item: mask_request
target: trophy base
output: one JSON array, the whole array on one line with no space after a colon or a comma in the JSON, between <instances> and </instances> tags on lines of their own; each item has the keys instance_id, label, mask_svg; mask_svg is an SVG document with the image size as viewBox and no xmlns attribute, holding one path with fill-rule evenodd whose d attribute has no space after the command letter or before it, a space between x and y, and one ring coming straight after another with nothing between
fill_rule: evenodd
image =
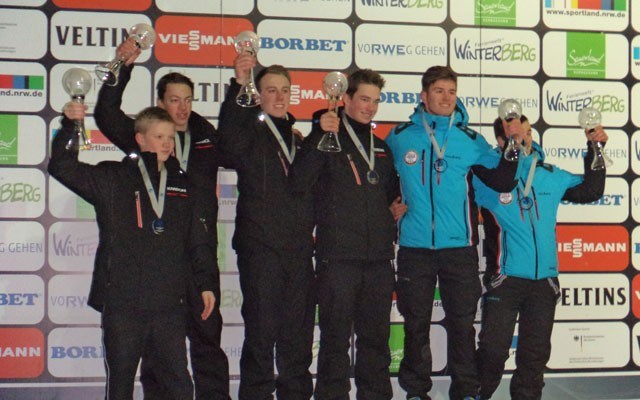
<instances>
[{"instance_id":1,"label":"trophy base","mask_svg":"<svg viewBox=\"0 0 640 400\"><path fill-rule=\"evenodd\" d=\"M111 70L104 66L97 66L95 69L95 73L99 80L105 84L110 86L114 86L118 83L117 76Z\"/></svg>"}]
</instances>

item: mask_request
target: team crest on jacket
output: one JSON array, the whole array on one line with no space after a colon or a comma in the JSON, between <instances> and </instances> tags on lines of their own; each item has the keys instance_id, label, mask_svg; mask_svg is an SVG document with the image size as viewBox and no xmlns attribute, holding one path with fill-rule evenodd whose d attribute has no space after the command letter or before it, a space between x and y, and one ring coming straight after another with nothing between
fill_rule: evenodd
<instances>
[{"instance_id":1,"label":"team crest on jacket","mask_svg":"<svg viewBox=\"0 0 640 400\"><path fill-rule=\"evenodd\" d=\"M418 155L416 151L414 150L410 150L406 152L404 156L404 160L407 165L415 165L418 160Z\"/></svg>"},{"instance_id":2,"label":"team crest on jacket","mask_svg":"<svg viewBox=\"0 0 640 400\"><path fill-rule=\"evenodd\" d=\"M513 197L512 193L508 192L509 193L499 193L499 202L504 205L507 205L513 202Z\"/></svg>"}]
</instances>

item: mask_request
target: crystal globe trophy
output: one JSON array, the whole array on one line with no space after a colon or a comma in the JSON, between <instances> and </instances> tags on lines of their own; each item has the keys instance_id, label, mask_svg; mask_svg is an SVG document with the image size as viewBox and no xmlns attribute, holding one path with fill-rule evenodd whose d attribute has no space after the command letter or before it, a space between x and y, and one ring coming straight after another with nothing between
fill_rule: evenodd
<instances>
[{"instance_id":1,"label":"crystal globe trophy","mask_svg":"<svg viewBox=\"0 0 640 400\"><path fill-rule=\"evenodd\" d=\"M260 105L260 95L255 85L253 69L251 69L248 81L243 84L236 98L236 103L243 107L254 107ZM236 51L240 54L247 52L255 56L260 48L260 40L256 33L249 31L242 31L235 37L235 45Z\"/></svg>"},{"instance_id":2,"label":"crystal globe trophy","mask_svg":"<svg viewBox=\"0 0 640 400\"><path fill-rule=\"evenodd\" d=\"M323 83L324 90L329 99L329 111L337 112L338 106L338 102L347 90L348 86L348 81L345 75L340 72L330 72L325 77ZM317 145L317 149L324 152L339 152L342 150L336 132L325 132L325 134Z\"/></svg>"},{"instance_id":3,"label":"crystal globe trophy","mask_svg":"<svg viewBox=\"0 0 640 400\"><path fill-rule=\"evenodd\" d=\"M84 69L80 68L71 68L64 73L62 80L63 89L71 96L72 101L83 105L85 96L90 90L93 81L90 73ZM91 147L90 139L87 137L83 119L78 120L74 120L74 135L69 141L66 146L67 149L86 150Z\"/></svg>"},{"instance_id":4,"label":"crystal globe trophy","mask_svg":"<svg viewBox=\"0 0 640 400\"><path fill-rule=\"evenodd\" d=\"M590 107L586 107L581 110L578 116L578 120L581 127L589 133L593 132L594 128L601 125L602 115L598 109ZM613 165L612 160L603 153L603 144L600 142L591 141L591 144L594 151L594 158L591 164L591 168L593 171L604 169Z\"/></svg>"},{"instance_id":5,"label":"crystal globe trophy","mask_svg":"<svg viewBox=\"0 0 640 400\"><path fill-rule=\"evenodd\" d=\"M151 48L155 44L156 34L154 28L148 24L140 23L132 27L129 31L129 37L133 38L137 47L143 50ZM111 86L117 85L119 72L125 60L117 57L107 64L97 65L95 68L95 72L98 78L105 84Z\"/></svg>"},{"instance_id":6,"label":"crystal globe trophy","mask_svg":"<svg viewBox=\"0 0 640 400\"><path fill-rule=\"evenodd\" d=\"M505 99L500 104L498 108L498 113L501 119L508 123L515 119L519 119L522 115L522 106L516 99ZM505 149L502 156L508 161L518 161L520 152L519 145L511 135L508 139L507 147Z\"/></svg>"}]
</instances>

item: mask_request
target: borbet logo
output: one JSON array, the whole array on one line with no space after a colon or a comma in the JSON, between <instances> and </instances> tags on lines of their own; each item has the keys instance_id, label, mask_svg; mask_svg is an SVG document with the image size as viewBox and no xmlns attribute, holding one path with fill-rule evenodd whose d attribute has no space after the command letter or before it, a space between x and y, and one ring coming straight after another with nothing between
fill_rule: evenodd
<instances>
[{"instance_id":1,"label":"borbet logo","mask_svg":"<svg viewBox=\"0 0 640 400\"><path fill-rule=\"evenodd\" d=\"M44 368L44 336L40 330L33 328L0 328L0 379L32 378L38 377L42 372Z\"/></svg>"},{"instance_id":2,"label":"borbet logo","mask_svg":"<svg viewBox=\"0 0 640 400\"><path fill-rule=\"evenodd\" d=\"M199 17L181 16L161 16L156 22L155 28L157 33L157 39L155 47L155 54L159 61L167 64L214 65L232 66L237 53L234 46L234 39L239 32L246 30L254 30L253 24L249 20L237 18Z\"/></svg>"},{"instance_id":3,"label":"borbet logo","mask_svg":"<svg viewBox=\"0 0 640 400\"><path fill-rule=\"evenodd\" d=\"M631 284L632 296L631 294L632 300L632 311L634 315L637 319L640 319L640 275L636 275L633 279Z\"/></svg>"},{"instance_id":4,"label":"borbet logo","mask_svg":"<svg viewBox=\"0 0 640 400\"><path fill-rule=\"evenodd\" d=\"M575 271L591 272L596 271L621 271L627 268L629 260L629 232L623 226L585 226L559 225L556 230L557 234L557 244L559 267L560 272Z\"/></svg>"},{"instance_id":5,"label":"borbet logo","mask_svg":"<svg viewBox=\"0 0 640 400\"><path fill-rule=\"evenodd\" d=\"M90 1L82 0L53 0L54 4L61 8L86 9L93 9L109 11L112 10L117 11L121 10L138 11L142 11L148 9L151 4L151 0L94 0Z\"/></svg>"}]
</instances>

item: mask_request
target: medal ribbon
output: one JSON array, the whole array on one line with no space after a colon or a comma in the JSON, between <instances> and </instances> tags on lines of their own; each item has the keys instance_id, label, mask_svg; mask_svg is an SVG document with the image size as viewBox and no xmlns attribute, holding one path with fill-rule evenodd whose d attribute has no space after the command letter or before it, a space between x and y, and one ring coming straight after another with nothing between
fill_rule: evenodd
<instances>
[{"instance_id":1,"label":"medal ribbon","mask_svg":"<svg viewBox=\"0 0 640 400\"><path fill-rule=\"evenodd\" d=\"M369 167L369 171L373 171L375 166L374 148L374 144L373 133L370 129L370 147L369 154L368 158L363 145L357 136L353 128L349 122L345 114L343 112L342 120L349 135L362 157L365 161Z\"/></svg>"},{"instance_id":2,"label":"medal ribbon","mask_svg":"<svg viewBox=\"0 0 640 400\"><path fill-rule=\"evenodd\" d=\"M165 166L163 165L160 171L160 179L158 196L157 197L147 169L141 157L138 160L138 167L141 173L153 209L158 218L161 219L164 209L166 188L167 184L167 171Z\"/></svg>"},{"instance_id":3,"label":"medal ribbon","mask_svg":"<svg viewBox=\"0 0 640 400\"><path fill-rule=\"evenodd\" d=\"M190 150L191 144L191 136L188 130L184 132L184 150L181 142L179 135L176 136L175 141L175 153L176 157L179 162L182 169L186 172L187 168Z\"/></svg>"},{"instance_id":4,"label":"medal ribbon","mask_svg":"<svg viewBox=\"0 0 640 400\"><path fill-rule=\"evenodd\" d=\"M438 144L435 138L435 134L433 130L429 125L426 119L424 110L421 110L422 123L430 139L433 148L436 153L438 160L443 160L448 140L448 129L445 135L445 139L442 149ZM437 170L437 183L440 184L440 171ZM454 116L452 113L450 120L449 129L453 123Z\"/></svg>"},{"instance_id":5,"label":"medal ribbon","mask_svg":"<svg viewBox=\"0 0 640 400\"><path fill-rule=\"evenodd\" d=\"M263 118L272 133L278 142L286 158L290 165L292 164L296 154L295 137L292 129L291 133L292 137L291 150L288 149L284 140L280 134L278 130L270 116L266 113L262 113L261 117Z\"/></svg>"},{"instance_id":6,"label":"medal ribbon","mask_svg":"<svg viewBox=\"0 0 640 400\"><path fill-rule=\"evenodd\" d=\"M523 193L524 197L528 197L529 193L530 193L532 184L533 178L535 174L535 170L538 158L536 153L533 154L533 159L530 167L528 176L525 185Z\"/></svg>"}]
</instances>

